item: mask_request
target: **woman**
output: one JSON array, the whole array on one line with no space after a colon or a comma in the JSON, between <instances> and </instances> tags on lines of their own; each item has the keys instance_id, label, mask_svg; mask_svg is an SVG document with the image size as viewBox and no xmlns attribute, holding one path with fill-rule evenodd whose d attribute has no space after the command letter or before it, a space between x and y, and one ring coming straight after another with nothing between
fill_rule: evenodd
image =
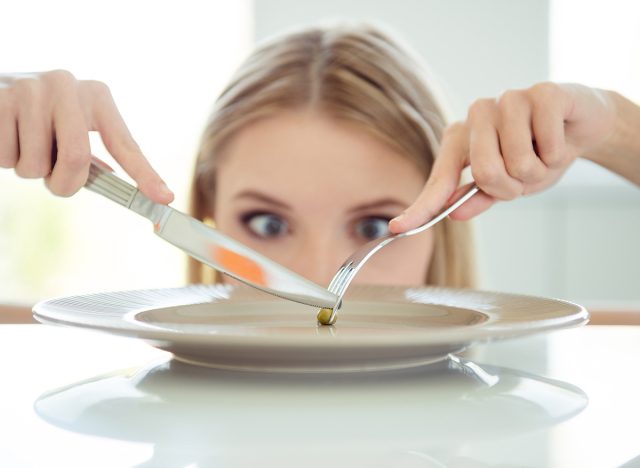
<instances>
[{"instance_id":1,"label":"woman","mask_svg":"<svg viewBox=\"0 0 640 468\"><path fill-rule=\"evenodd\" d=\"M258 48L244 63L218 100L203 137L198 156L192 198L192 212L198 219L212 218L220 230L320 284L327 285L345 258L362 244L388 233L388 222L417 198L432 168L445 121L441 108L410 57L382 33L366 26L323 29L309 29L280 37ZM468 225L445 220L430 232L392 244L374 257L356 277L356 282L411 285L429 284L471 288L473 271ZM199 263L191 261L190 281L204 281Z\"/></svg>"},{"instance_id":2,"label":"woman","mask_svg":"<svg viewBox=\"0 0 640 468\"><path fill-rule=\"evenodd\" d=\"M215 219L218 228L324 285L344 258L360 244L385 233L388 219L394 232L401 232L425 221L453 197L463 168L468 165L484 194L473 198L452 217L470 218L496 201L539 191L556 181L576 156L586 156L636 182L640 182L640 142L632 128L640 128L640 110L615 93L573 85L539 84L527 90L505 92L499 99L480 100L471 107L467 121L445 128L441 109L410 57L380 32L367 27L338 27L326 29L312 29L281 37L259 48L243 65L218 102L201 142L193 188L192 210L195 217ZM104 84L97 82L78 82L67 72L57 71L38 75L2 77L0 92L0 164L25 177L45 177L52 193L70 196L85 182L90 158L87 130L99 130L110 152L149 197L164 204L171 201L172 195L144 158L125 126ZM357 279L363 283L432 284L463 287L472 285L466 225L448 220L429 233L394 244L377 255ZM205 279L198 265L191 263L190 281ZM51 149L57 149L57 162L52 166ZM395 217L415 200L404 216Z\"/></svg>"}]
</instances>

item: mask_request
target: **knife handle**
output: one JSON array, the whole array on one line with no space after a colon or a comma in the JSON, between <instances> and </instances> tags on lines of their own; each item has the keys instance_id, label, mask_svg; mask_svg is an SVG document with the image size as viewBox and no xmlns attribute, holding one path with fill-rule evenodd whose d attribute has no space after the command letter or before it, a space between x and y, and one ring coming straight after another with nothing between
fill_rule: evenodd
<instances>
[{"instance_id":1,"label":"knife handle","mask_svg":"<svg viewBox=\"0 0 640 468\"><path fill-rule=\"evenodd\" d=\"M94 158L91 163L89 177L85 184L85 188L101 195L135 212L151 221L153 223L156 230L160 229L163 220L171 210L168 206L158 204L149 199L135 187L117 176L110 167L101 161Z\"/></svg>"},{"instance_id":2,"label":"knife handle","mask_svg":"<svg viewBox=\"0 0 640 468\"><path fill-rule=\"evenodd\" d=\"M86 188L107 198L125 207L130 208L138 189L117 176L113 172L107 165L94 159L91 163L90 168L89 177L85 185Z\"/></svg>"}]
</instances>

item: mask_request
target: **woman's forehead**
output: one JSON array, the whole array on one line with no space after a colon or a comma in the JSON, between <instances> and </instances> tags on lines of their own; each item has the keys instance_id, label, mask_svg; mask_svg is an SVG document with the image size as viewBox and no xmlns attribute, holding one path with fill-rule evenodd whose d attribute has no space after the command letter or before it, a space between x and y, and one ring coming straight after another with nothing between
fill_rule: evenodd
<instances>
[{"instance_id":1,"label":"woman's forehead","mask_svg":"<svg viewBox=\"0 0 640 468\"><path fill-rule=\"evenodd\" d=\"M217 186L221 189L244 190L252 188L268 189L293 196L297 193L315 192L321 194L331 192L354 198L366 193L379 197L389 193L396 193L401 196L415 197L424 182L424 177L413 163L367 132L355 125L332 119L314 112L300 111L283 113L253 124L238 132L225 148L224 158L219 161Z\"/></svg>"}]
</instances>

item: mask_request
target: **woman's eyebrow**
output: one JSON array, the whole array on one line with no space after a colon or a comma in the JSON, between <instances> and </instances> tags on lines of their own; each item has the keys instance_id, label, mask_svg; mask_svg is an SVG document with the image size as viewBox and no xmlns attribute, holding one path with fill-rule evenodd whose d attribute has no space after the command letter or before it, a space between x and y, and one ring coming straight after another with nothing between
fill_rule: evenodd
<instances>
[{"instance_id":1,"label":"woman's eyebrow","mask_svg":"<svg viewBox=\"0 0 640 468\"><path fill-rule=\"evenodd\" d=\"M267 203L281 208L287 210L292 210L292 207L286 203L271 196L254 190L243 190L235 195L233 198L236 199L248 199L255 200Z\"/></svg>"},{"instance_id":2,"label":"woman's eyebrow","mask_svg":"<svg viewBox=\"0 0 640 468\"><path fill-rule=\"evenodd\" d=\"M410 203L404 202L400 200L392 198L384 198L372 201L357 205L349 209L348 212L351 213L376 209L387 208L395 208L406 209Z\"/></svg>"}]
</instances>

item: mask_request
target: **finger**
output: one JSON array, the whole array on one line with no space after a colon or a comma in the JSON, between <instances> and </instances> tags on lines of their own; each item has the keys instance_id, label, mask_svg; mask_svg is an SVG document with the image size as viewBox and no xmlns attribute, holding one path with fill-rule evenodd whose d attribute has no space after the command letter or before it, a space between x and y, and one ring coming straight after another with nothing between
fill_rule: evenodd
<instances>
[{"instance_id":1,"label":"finger","mask_svg":"<svg viewBox=\"0 0 640 468\"><path fill-rule=\"evenodd\" d=\"M470 148L469 153L472 175L479 188L488 195L501 200L510 200L522 194L523 186L521 182L511 177L506 170L500 147L497 129L491 120L480 120L473 123L470 133Z\"/></svg>"},{"instance_id":2,"label":"finger","mask_svg":"<svg viewBox=\"0 0 640 468\"><path fill-rule=\"evenodd\" d=\"M499 118L498 127L499 144L507 173L513 178L525 184L533 184L542 180L546 172L546 166L538 157L534 149L531 128L531 105L523 93L516 91L504 93L498 102L498 114Z\"/></svg>"},{"instance_id":3,"label":"finger","mask_svg":"<svg viewBox=\"0 0 640 468\"><path fill-rule=\"evenodd\" d=\"M152 200L164 204L169 203L175 198L173 194L149 163L133 138L114 102L108 89L104 84L90 81L89 85L93 87L93 99L92 114L96 129L100 134L107 149L114 158L123 168L138 184L140 190Z\"/></svg>"},{"instance_id":4,"label":"finger","mask_svg":"<svg viewBox=\"0 0 640 468\"><path fill-rule=\"evenodd\" d=\"M8 104L3 102L0 106L0 167L5 168L15 168L18 158L18 132L16 119Z\"/></svg>"},{"instance_id":5,"label":"finger","mask_svg":"<svg viewBox=\"0 0 640 468\"><path fill-rule=\"evenodd\" d=\"M562 102L557 101L553 102L546 102L540 103L534 106L532 117L532 127L538 155L543 163L549 168L556 168L561 167L566 164L565 157L565 149L564 106Z\"/></svg>"},{"instance_id":6,"label":"finger","mask_svg":"<svg viewBox=\"0 0 640 468\"><path fill-rule=\"evenodd\" d=\"M85 183L88 177L91 155L87 124L76 93L69 93L61 99L54 110L55 154L55 163L51 174L45 181L47 186L52 193L61 196L70 196L78 191Z\"/></svg>"},{"instance_id":7,"label":"finger","mask_svg":"<svg viewBox=\"0 0 640 468\"><path fill-rule=\"evenodd\" d=\"M443 138L439 154L436 159L427 183L414 203L399 216L391 220L389 224L390 232L399 233L418 227L439 213L458 185L461 173L467 163L468 145L468 130L465 124L455 124L447 129Z\"/></svg>"},{"instance_id":8,"label":"finger","mask_svg":"<svg viewBox=\"0 0 640 468\"><path fill-rule=\"evenodd\" d=\"M92 155L91 160L91 162L96 164L104 169L109 172L115 172L113 168L105 162L98 158Z\"/></svg>"},{"instance_id":9,"label":"finger","mask_svg":"<svg viewBox=\"0 0 640 468\"><path fill-rule=\"evenodd\" d=\"M449 215L452 219L460 221L468 220L489 209L497 200L481 191L479 191ZM464 194L468 191L473 183L471 183L463 186L456 190L448 202L447 205L454 203Z\"/></svg>"},{"instance_id":10,"label":"finger","mask_svg":"<svg viewBox=\"0 0 640 468\"><path fill-rule=\"evenodd\" d=\"M25 178L43 178L49 175L51 171L51 150L53 137L50 118L46 110L42 109L42 102L37 95L37 91L33 90L34 94L23 104L18 112L18 159L15 166L15 171L18 176Z\"/></svg>"}]
</instances>

